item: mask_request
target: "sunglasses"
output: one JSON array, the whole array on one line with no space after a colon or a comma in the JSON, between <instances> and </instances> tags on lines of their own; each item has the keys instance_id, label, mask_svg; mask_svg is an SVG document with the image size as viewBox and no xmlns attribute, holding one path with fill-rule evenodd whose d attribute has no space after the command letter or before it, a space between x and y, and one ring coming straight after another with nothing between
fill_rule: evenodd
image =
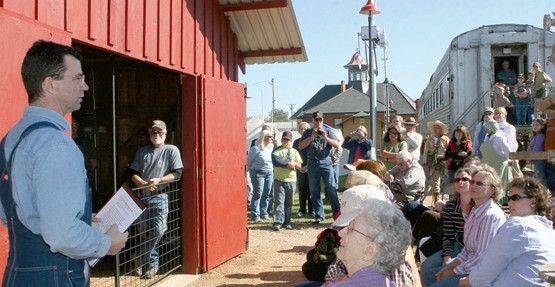
<instances>
[{"instance_id":1,"label":"sunglasses","mask_svg":"<svg viewBox=\"0 0 555 287\"><path fill-rule=\"evenodd\" d=\"M150 133L150 135L163 135L165 132L161 130L151 130Z\"/></svg>"},{"instance_id":2,"label":"sunglasses","mask_svg":"<svg viewBox=\"0 0 555 287\"><path fill-rule=\"evenodd\" d=\"M319 122L323 120L322 118L314 118L314 121L318 121Z\"/></svg>"},{"instance_id":3,"label":"sunglasses","mask_svg":"<svg viewBox=\"0 0 555 287\"><path fill-rule=\"evenodd\" d=\"M471 185L475 185L474 184L480 187L488 186L490 184L485 183L481 181L469 180L469 182Z\"/></svg>"},{"instance_id":4,"label":"sunglasses","mask_svg":"<svg viewBox=\"0 0 555 287\"><path fill-rule=\"evenodd\" d=\"M509 201L513 200L511 201L518 201L522 199L527 198L529 199L533 197L527 196L523 196L516 194L513 195L509 196L508 199Z\"/></svg>"},{"instance_id":5,"label":"sunglasses","mask_svg":"<svg viewBox=\"0 0 555 287\"><path fill-rule=\"evenodd\" d=\"M470 178L466 177L462 177L460 178L455 178L454 181L455 183L464 182L469 182L470 180Z\"/></svg>"}]
</instances>

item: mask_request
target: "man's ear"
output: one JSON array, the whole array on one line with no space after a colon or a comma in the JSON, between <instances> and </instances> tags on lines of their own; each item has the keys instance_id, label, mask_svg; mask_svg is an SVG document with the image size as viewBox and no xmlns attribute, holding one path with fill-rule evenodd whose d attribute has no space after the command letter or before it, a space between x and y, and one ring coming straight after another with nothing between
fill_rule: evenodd
<instances>
[{"instance_id":1,"label":"man's ear","mask_svg":"<svg viewBox=\"0 0 555 287\"><path fill-rule=\"evenodd\" d=\"M54 82L57 81L53 78L49 76L45 78L44 78L41 84L41 85L43 92L44 95L50 94L52 90L53 90L56 83Z\"/></svg>"}]
</instances>

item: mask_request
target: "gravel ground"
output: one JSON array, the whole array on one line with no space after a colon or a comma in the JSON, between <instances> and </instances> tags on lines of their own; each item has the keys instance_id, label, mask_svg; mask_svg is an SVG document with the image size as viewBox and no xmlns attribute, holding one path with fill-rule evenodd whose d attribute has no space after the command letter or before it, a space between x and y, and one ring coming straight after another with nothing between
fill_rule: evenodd
<instances>
[{"instance_id":1,"label":"gravel ground","mask_svg":"<svg viewBox=\"0 0 555 287\"><path fill-rule=\"evenodd\" d=\"M301 266L306 260L306 254L313 246L319 232L328 227L332 221L328 220L318 225L311 225L312 218L306 217L296 221L291 231L283 229L277 232L271 230L272 222L269 220L256 223L249 221L249 249L243 254L201 275L199 279L186 286L191 287L226 286L261 286L278 287L293 286L298 283L306 280L302 273Z\"/></svg>"}]
</instances>

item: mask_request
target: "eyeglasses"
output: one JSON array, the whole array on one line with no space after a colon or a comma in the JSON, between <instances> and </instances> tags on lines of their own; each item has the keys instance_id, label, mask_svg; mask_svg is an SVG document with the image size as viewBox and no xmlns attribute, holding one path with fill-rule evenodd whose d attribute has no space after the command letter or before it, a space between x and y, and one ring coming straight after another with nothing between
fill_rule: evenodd
<instances>
[{"instance_id":1,"label":"eyeglasses","mask_svg":"<svg viewBox=\"0 0 555 287\"><path fill-rule=\"evenodd\" d=\"M149 131L150 135L161 135L165 134L165 132L161 130L151 130Z\"/></svg>"},{"instance_id":2,"label":"eyeglasses","mask_svg":"<svg viewBox=\"0 0 555 287\"><path fill-rule=\"evenodd\" d=\"M68 77L72 78L72 80L79 81L79 85L80 83L81 85L85 83L85 75L83 74L78 74L74 76L64 75L58 75L63 78Z\"/></svg>"},{"instance_id":3,"label":"eyeglasses","mask_svg":"<svg viewBox=\"0 0 555 287\"><path fill-rule=\"evenodd\" d=\"M490 184L482 182L482 181L469 180L469 182L471 185L475 185L474 184L480 187L489 186Z\"/></svg>"},{"instance_id":4,"label":"eyeglasses","mask_svg":"<svg viewBox=\"0 0 555 287\"><path fill-rule=\"evenodd\" d=\"M314 121L318 121L319 122L323 120L322 118L314 118Z\"/></svg>"},{"instance_id":5,"label":"eyeglasses","mask_svg":"<svg viewBox=\"0 0 555 287\"><path fill-rule=\"evenodd\" d=\"M527 196L522 196L518 194L513 194L515 195L512 195L508 197L508 201L518 201L522 199L527 198L529 199L533 197Z\"/></svg>"},{"instance_id":6,"label":"eyeglasses","mask_svg":"<svg viewBox=\"0 0 555 287\"><path fill-rule=\"evenodd\" d=\"M371 240L372 240L374 239L369 236L355 229L352 225L353 224L349 224L347 227L349 232L353 231Z\"/></svg>"},{"instance_id":7,"label":"eyeglasses","mask_svg":"<svg viewBox=\"0 0 555 287\"><path fill-rule=\"evenodd\" d=\"M469 182L470 180L470 178L466 177L462 177L460 178L455 178L454 181L455 183L464 182Z\"/></svg>"}]
</instances>

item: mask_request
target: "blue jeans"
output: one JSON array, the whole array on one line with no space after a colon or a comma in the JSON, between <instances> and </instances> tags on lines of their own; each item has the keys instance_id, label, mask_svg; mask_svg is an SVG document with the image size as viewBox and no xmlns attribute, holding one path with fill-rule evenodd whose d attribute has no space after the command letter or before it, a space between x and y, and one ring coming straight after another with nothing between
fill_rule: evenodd
<instances>
[{"instance_id":1,"label":"blue jeans","mask_svg":"<svg viewBox=\"0 0 555 287\"><path fill-rule=\"evenodd\" d=\"M468 274L465 274L461 275L455 275L446 279L439 281L429 286L432 287L458 287L460 279L461 279L468 276Z\"/></svg>"},{"instance_id":2,"label":"blue jeans","mask_svg":"<svg viewBox=\"0 0 555 287\"><path fill-rule=\"evenodd\" d=\"M517 125L522 125L531 124L531 108L530 104L527 99L523 99L517 98L516 101L516 111Z\"/></svg>"},{"instance_id":3,"label":"blue jeans","mask_svg":"<svg viewBox=\"0 0 555 287\"><path fill-rule=\"evenodd\" d=\"M286 225L291 224L291 218L293 202L293 198L296 186L296 182L286 182L275 180L274 183L274 214L273 218L274 222L274 225Z\"/></svg>"},{"instance_id":4,"label":"blue jeans","mask_svg":"<svg viewBox=\"0 0 555 287\"><path fill-rule=\"evenodd\" d=\"M307 172L303 173L299 171L297 171L297 188L299 192L299 212L306 213L311 213L313 212L312 203L310 199L310 193L308 185L308 176ZM308 203L308 207L307 209L307 205Z\"/></svg>"},{"instance_id":5,"label":"blue jeans","mask_svg":"<svg viewBox=\"0 0 555 287\"><path fill-rule=\"evenodd\" d=\"M546 164L546 176L547 186L550 191L552 195L552 197L555 197L555 164L547 163Z\"/></svg>"},{"instance_id":6,"label":"blue jeans","mask_svg":"<svg viewBox=\"0 0 555 287\"><path fill-rule=\"evenodd\" d=\"M253 218L267 218L268 216L269 194L273 187L273 170L250 170L251 181L253 188L253 194L251 200L251 213Z\"/></svg>"},{"instance_id":7,"label":"blue jeans","mask_svg":"<svg viewBox=\"0 0 555 287\"><path fill-rule=\"evenodd\" d=\"M546 186L547 186L546 167L547 162L544 160L533 160L534 169L537 177L540 182Z\"/></svg>"},{"instance_id":8,"label":"blue jeans","mask_svg":"<svg viewBox=\"0 0 555 287\"><path fill-rule=\"evenodd\" d=\"M421 265L421 278L423 287L427 287L433 284L437 281L436 278L436 274L443 266L443 262L442 251L438 251L426 259ZM460 253L463 247L460 243L455 243L453 248L453 252L451 257L454 258Z\"/></svg>"},{"instance_id":9,"label":"blue jeans","mask_svg":"<svg viewBox=\"0 0 555 287\"><path fill-rule=\"evenodd\" d=\"M147 270L152 269L158 270L159 266L159 256L158 247L159 243L167 229L167 220L169 212L168 203L168 195L164 193L153 195L153 196L141 198L147 208L141 215L139 219L138 229L139 233L140 243L138 258L138 264L141 266L146 265Z\"/></svg>"},{"instance_id":10,"label":"blue jeans","mask_svg":"<svg viewBox=\"0 0 555 287\"><path fill-rule=\"evenodd\" d=\"M325 192L328 199L329 199L333 214L335 214L340 211L340 205L337 193L337 186L338 186L335 168L332 164L330 157L320 161L316 160L309 160L308 165L308 174L310 194L315 214L315 218L320 219L325 219L324 209L321 194L321 179L323 180L325 187Z\"/></svg>"}]
</instances>

